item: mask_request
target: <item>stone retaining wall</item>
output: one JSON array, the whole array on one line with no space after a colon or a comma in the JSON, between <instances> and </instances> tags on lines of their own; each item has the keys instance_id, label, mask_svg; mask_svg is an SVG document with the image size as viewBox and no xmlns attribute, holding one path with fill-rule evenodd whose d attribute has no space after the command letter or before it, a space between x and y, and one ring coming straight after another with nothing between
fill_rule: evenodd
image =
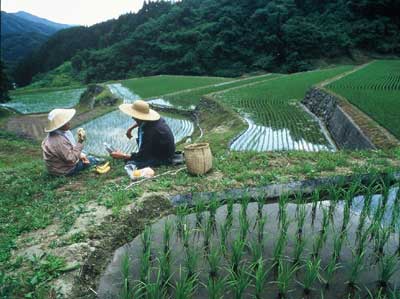
<instances>
[{"instance_id":1,"label":"stone retaining wall","mask_svg":"<svg viewBox=\"0 0 400 299\"><path fill-rule=\"evenodd\" d=\"M324 122L325 125L339 149L359 150L364 149L376 149L376 147L353 120L339 105L339 100L333 95L320 88L314 87L309 90L302 102L308 109Z\"/></svg>"}]
</instances>

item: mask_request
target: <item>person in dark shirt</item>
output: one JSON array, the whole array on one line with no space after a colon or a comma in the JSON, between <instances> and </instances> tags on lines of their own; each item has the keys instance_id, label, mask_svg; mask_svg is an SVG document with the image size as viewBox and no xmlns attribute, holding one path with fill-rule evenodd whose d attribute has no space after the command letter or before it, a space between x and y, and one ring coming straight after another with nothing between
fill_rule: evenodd
<instances>
[{"instance_id":1,"label":"person in dark shirt","mask_svg":"<svg viewBox=\"0 0 400 299\"><path fill-rule=\"evenodd\" d=\"M175 145L173 133L163 118L155 111L150 108L148 103L142 100L138 100L131 104L123 104L118 107L124 113L132 117L135 122L133 126L128 129L126 135L130 140L132 137L132 130L137 127L138 131L137 143L138 145L138 152L130 154L123 153L119 151L112 152L111 155L113 158L126 160L129 163L135 164L137 168L152 167L171 164L175 151Z\"/></svg>"}]
</instances>

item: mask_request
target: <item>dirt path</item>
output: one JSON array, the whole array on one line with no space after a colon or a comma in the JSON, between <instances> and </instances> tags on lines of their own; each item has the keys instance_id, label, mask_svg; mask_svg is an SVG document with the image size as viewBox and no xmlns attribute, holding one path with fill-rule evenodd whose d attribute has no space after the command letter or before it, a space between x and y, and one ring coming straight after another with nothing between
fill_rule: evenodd
<instances>
[{"instance_id":1,"label":"dirt path","mask_svg":"<svg viewBox=\"0 0 400 299\"><path fill-rule=\"evenodd\" d=\"M319 86L324 87L347 76L364 68L373 63L376 60L373 60L369 62L359 66L347 72L342 73L337 76L328 79L319 84Z\"/></svg>"}]
</instances>

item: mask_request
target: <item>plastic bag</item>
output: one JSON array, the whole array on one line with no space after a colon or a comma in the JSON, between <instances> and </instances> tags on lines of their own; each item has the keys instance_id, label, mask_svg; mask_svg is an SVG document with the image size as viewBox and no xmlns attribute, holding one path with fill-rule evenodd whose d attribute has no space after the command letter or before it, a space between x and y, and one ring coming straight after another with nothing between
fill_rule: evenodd
<instances>
[{"instance_id":1,"label":"plastic bag","mask_svg":"<svg viewBox=\"0 0 400 299\"><path fill-rule=\"evenodd\" d=\"M155 174L154 170L149 167L148 167L141 169L136 169L136 165L132 164L127 164L125 167L125 169L127 173L132 180L136 180L144 178L150 178L154 176Z\"/></svg>"}]
</instances>

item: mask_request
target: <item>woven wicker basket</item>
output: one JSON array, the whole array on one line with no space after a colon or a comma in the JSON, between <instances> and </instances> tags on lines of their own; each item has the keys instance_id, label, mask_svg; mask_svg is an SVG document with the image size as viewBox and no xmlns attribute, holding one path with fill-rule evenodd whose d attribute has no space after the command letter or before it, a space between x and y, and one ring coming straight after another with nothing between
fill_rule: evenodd
<instances>
[{"instance_id":1,"label":"woven wicker basket","mask_svg":"<svg viewBox=\"0 0 400 299\"><path fill-rule=\"evenodd\" d=\"M206 174L212 167L212 154L208 143L199 143L197 144L192 144L185 147L184 149L186 165L189 173L196 175Z\"/></svg>"}]
</instances>

